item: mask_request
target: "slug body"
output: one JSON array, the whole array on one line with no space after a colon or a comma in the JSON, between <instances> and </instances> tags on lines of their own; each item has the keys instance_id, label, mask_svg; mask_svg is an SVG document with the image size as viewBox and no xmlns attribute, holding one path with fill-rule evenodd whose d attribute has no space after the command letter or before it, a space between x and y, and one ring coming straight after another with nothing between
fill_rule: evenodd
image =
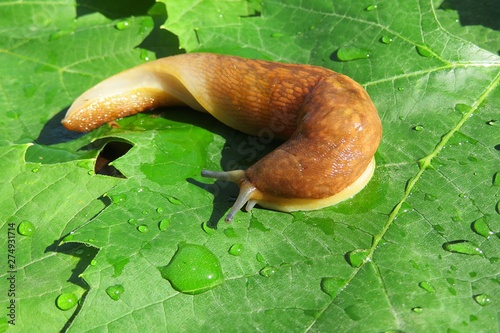
<instances>
[{"instance_id":1,"label":"slug body","mask_svg":"<svg viewBox=\"0 0 500 333\"><path fill-rule=\"evenodd\" d=\"M198 111L208 112L228 126L251 135L258 135L264 131L285 142L246 170L238 170L223 172L202 171L203 176L235 182L240 186L240 194L225 220L229 222L244 205L248 211L256 204L268 208L282 211L311 210L329 206L351 197L362 189L373 175L375 164L373 156L380 142L382 133L381 122L376 109L365 90L356 82L345 76L324 68L307 65L286 64L204 53L167 57L143 64L108 78L81 95L71 106L62 122L67 129L77 131L89 131L113 120L153 108L164 106L186 105Z\"/></svg>"}]
</instances>

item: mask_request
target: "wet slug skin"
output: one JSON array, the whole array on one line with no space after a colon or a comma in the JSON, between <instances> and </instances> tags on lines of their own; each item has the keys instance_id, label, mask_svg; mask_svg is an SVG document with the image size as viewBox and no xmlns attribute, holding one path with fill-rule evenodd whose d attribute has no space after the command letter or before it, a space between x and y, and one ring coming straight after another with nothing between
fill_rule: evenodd
<instances>
[{"instance_id":1,"label":"wet slug skin","mask_svg":"<svg viewBox=\"0 0 500 333\"><path fill-rule=\"evenodd\" d=\"M192 53L163 58L143 64L110 77L85 92L71 105L62 123L69 130L85 132L117 119L156 107L186 105L196 110L210 113L216 118L230 127L251 135L256 135L264 129L276 138L285 140L283 144L247 169L222 172L202 171L203 176L234 182L240 186L240 194L225 220L229 222L244 205L248 211L256 204L279 211L312 210L333 205L358 193L371 179L375 166L374 155L380 142L382 133L381 122L375 107L365 90L352 79L322 67L279 63L206 53Z\"/></svg>"}]
</instances>

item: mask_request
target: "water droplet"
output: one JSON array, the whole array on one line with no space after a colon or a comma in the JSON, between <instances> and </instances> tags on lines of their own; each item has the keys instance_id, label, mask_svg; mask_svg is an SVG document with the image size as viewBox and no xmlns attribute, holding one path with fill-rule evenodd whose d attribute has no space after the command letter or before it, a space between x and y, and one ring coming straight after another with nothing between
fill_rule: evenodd
<instances>
[{"instance_id":1,"label":"water droplet","mask_svg":"<svg viewBox=\"0 0 500 333\"><path fill-rule=\"evenodd\" d=\"M229 238L236 238L237 236L237 235L234 229L232 228L228 228L224 230L224 234Z\"/></svg>"},{"instance_id":2,"label":"water droplet","mask_svg":"<svg viewBox=\"0 0 500 333\"><path fill-rule=\"evenodd\" d=\"M128 221L128 223L132 225L136 225L138 224L138 220L134 218L130 218Z\"/></svg>"},{"instance_id":3,"label":"water droplet","mask_svg":"<svg viewBox=\"0 0 500 333\"><path fill-rule=\"evenodd\" d=\"M95 240L91 238L90 239L89 237L88 242L91 243L95 242Z\"/></svg>"},{"instance_id":4,"label":"water droplet","mask_svg":"<svg viewBox=\"0 0 500 333\"><path fill-rule=\"evenodd\" d=\"M264 277L268 278L272 276L276 273L277 269L276 267L272 266L267 266L263 268L259 271L259 274Z\"/></svg>"},{"instance_id":5,"label":"water droplet","mask_svg":"<svg viewBox=\"0 0 500 333\"><path fill-rule=\"evenodd\" d=\"M137 228L137 230L141 232L141 233L145 233L149 232L149 228L148 226L143 224L144 225L139 225Z\"/></svg>"},{"instance_id":6,"label":"water droplet","mask_svg":"<svg viewBox=\"0 0 500 333\"><path fill-rule=\"evenodd\" d=\"M27 236L31 236L33 235L35 231L35 227L32 222L28 221L23 221L19 224L18 228L18 232L20 235Z\"/></svg>"},{"instance_id":7,"label":"water droplet","mask_svg":"<svg viewBox=\"0 0 500 333\"><path fill-rule=\"evenodd\" d=\"M364 262L368 260L368 256L369 252L367 250L363 249L357 249L347 253L345 257L348 263L353 267L360 267Z\"/></svg>"},{"instance_id":8,"label":"water droplet","mask_svg":"<svg viewBox=\"0 0 500 333\"><path fill-rule=\"evenodd\" d=\"M352 47L342 47L338 49L337 54L337 58L341 61L350 61L360 59L365 59L369 58L370 54L370 52L368 49Z\"/></svg>"},{"instance_id":9,"label":"water droplet","mask_svg":"<svg viewBox=\"0 0 500 333\"><path fill-rule=\"evenodd\" d=\"M49 37L49 41L51 41L56 40L65 36L71 35L74 34L74 31L70 29L63 29L51 34Z\"/></svg>"},{"instance_id":10,"label":"water droplet","mask_svg":"<svg viewBox=\"0 0 500 333\"><path fill-rule=\"evenodd\" d=\"M148 19L149 20L143 20L140 25L138 33L139 36L142 36L150 32L154 27L154 23L152 20Z\"/></svg>"},{"instance_id":11,"label":"water droplet","mask_svg":"<svg viewBox=\"0 0 500 333\"><path fill-rule=\"evenodd\" d=\"M169 228L171 224L171 220L166 218L167 219L163 219L158 223L158 227L160 231L165 231Z\"/></svg>"},{"instance_id":12,"label":"water droplet","mask_svg":"<svg viewBox=\"0 0 500 333\"><path fill-rule=\"evenodd\" d=\"M417 125L413 127L413 130L417 131L421 131L425 128L424 127L420 125Z\"/></svg>"},{"instance_id":13,"label":"water droplet","mask_svg":"<svg viewBox=\"0 0 500 333\"><path fill-rule=\"evenodd\" d=\"M393 39L391 36L386 35L386 36L381 37L380 41L385 44L389 44L392 43Z\"/></svg>"},{"instance_id":14,"label":"water droplet","mask_svg":"<svg viewBox=\"0 0 500 333\"><path fill-rule=\"evenodd\" d=\"M168 196L166 197L168 201L172 204L177 205L181 205L182 203L182 201L172 196Z\"/></svg>"},{"instance_id":15,"label":"water droplet","mask_svg":"<svg viewBox=\"0 0 500 333\"><path fill-rule=\"evenodd\" d=\"M495 187L496 186L500 185L500 172L496 172L493 177L492 183Z\"/></svg>"},{"instance_id":16,"label":"water droplet","mask_svg":"<svg viewBox=\"0 0 500 333\"><path fill-rule=\"evenodd\" d=\"M201 226L202 226L203 231L205 231L208 235L212 235L217 231L206 222L203 222Z\"/></svg>"},{"instance_id":17,"label":"water droplet","mask_svg":"<svg viewBox=\"0 0 500 333\"><path fill-rule=\"evenodd\" d=\"M482 306L486 306L492 303L491 297L489 295L485 294L479 294L473 296L474 300L480 305Z\"/></svg>"},{"instance_id":18,"label":"water droplet","mask_svg":"<svg viewBox=\"0 0 500 333\"><path fill-rule=\"evenodd\" d=\"M421 307L413 307L411 310L416 313L421 313L423 310L423 308Z\"/></svg>"},{"instance_id":19,"label":"water droplet","mask_svg":"<svg viewBox=\"0 0 500 333\"><path fill-rule=\"evenodd\" d=\"M106 292L107 294L112 300L117 301L120 299L125 290L123 286L118 284L119 285L114 285L107 288L106 287Z\"/></svg>"},{"instance_id":20,"label":"water droplet","mask_svg":"<svg viewBox=\"0 0 500 333\"><path fill-rule=\"evenodd\" d=\"M355 304L354 305L346 306L348 307L344 308L344 311L349 317L350 318L355 321L358 321L365 317L365 311L359 306Z\"/></svg>"},{"instance_id":21,"label":"water droplet","mask_svg":"<svg viewBox=\"0 0 500 333\"><path fill-rule=\"evenodd\" d=\"M113 201L112 202L116 204L120 204L126 201L127 197L126 194L121 194L117 195L113 195L109 198Z\"/></svg>"},{"instance_id":22,"label":"water droplet","mask_svg":"<svg viewBox=\"0 0 500 333\"><path fill-rule=\"evenodd\" d=\"M471 229L476 233L486 238L488 238L494 234L490 229L485 219L485 217L483 217L471 223Z\"/></svg>"},{"instance_id":23,"label":"water droplet","mask_svg":"<svg viewBox=\"0 0 500 333\"><path fill-rule=\"evenodd\" d=\"M498 124L498 121L494 119L487 121L486 124L492 126L494 126Z\"/></svg>"},{"instance_id":24,"label":"water droplet","mask_svg":"<svg viewBox=\"0 0 500 333\"><path fill-rule=\"evenodd\" d=\"M430 202L437 200L437 196L430 194L426 193L424 196L424 200L427 201L432 201Z\"/></svg>"},{"instance_id":25,"label":"water droplet","mask_svg":"<svg viewBox=\"0 0 500 333\"><path fill-rule=\"evenodd\" d=\"M455 110L462 114L466 114L467 113L471 110L471 106L470 106L466 104L459 103L455 105Z\"/></svg>"},{"instance_id":26,"label":"water droplet","mask_svg":"<svg viewBox=\"0 0 500 333\"><path fill-rule=\"evenodd\" d=\"M216 255L205 247L200 245L181 243L168 265L159 268L163 278L169 280L173 288L180 292L193 295L202 293L222 284L224 280L222 271L219 260Z\"/></svg>"},{"instance_id":27,"label":"water droplet","mask_svg":"<svg viewBox=\"0 0 500 333\"><path fill-rule=\"evenodd\" d=\"M148 61L150 60L149 53L146 49L141 49L140 54L140 59L145 60L143 61Z\"/></svg>"},{"instance_id":28,"label":"water droplet","mask_svg":"<svg viewBox=\"0 0 500 333\"><path fill-rule=\"evenodd\" d=\"M78 299L76 295L72 293L62 293L57 297L56 302L56 306L60 309L64 311L66 311L72 308L77 305Z\"/></svg>"},{"instance_id":29,"label":"water droplet","mask_svg":"<svg viewBox=\"0 0 500 333\"><path fill-rule=\"evenodd\" d=\"M372 11L377 9L378 8L377 4L373 4L371 5L370 5L366 7L365 6L365 11Z\"/></svg>"},{"instance_id":30,"label":"water droplet","mask_svg":"<svg viewBox=\"0 0 500 333\"><path fill-rule=\"evenodd\" d=\"M34 173L38 173L39 172L39 168L33 168L31 171Z\"/></svg>"},{"instance_id":31,"label":"water droplet","mask_svg":"<svg viewBox=\"0 0 500 333\"><path fill-rule=\"evenodd\" d=\"M257 262L258 261L261 263L266 263L266 261L264 257L263 258L262 254L258 253L256 255Z\"/></svg>"},{"instance_id":32,"label":"water droplet","mask_svg":"<svg viewBox=\"0 0 500 333\"><path fill-rule=\"evenodd\" d=\"M228 253L234 256L240 256L243 250L243 245L241 244L234 244L229 248Z\"/></svg>"},{"instance_id":33,"label":"water droplet","mask_svg":"<svg viewBox=\"0 0 500 333\"><path fill-rule=\"evenodd\" d=\"M416 46L416 49L419 55L423 57L432 57L433 55L432 51L430 50L428 46L422 46L418 45L420 46Z\"/></svg>"},{"instance_id":34,"label":"water droplet","mask_svg":"<svg viewBox=\"0 0 500 333\"><path fill-rule=\"evenodd\" d=\"M398 91L404 91L404 87L398 87L398 89L397 87Z\"/></svg>"},{"instance_id":35,"label":"water droplet","mask_svg":"<svg viewBox=\"0 0 500 333\"><path fill-rule=\"evenodd\" d=\"M434 288L428 281L422 281L419 283L419 287L423 289L429 293L435 293L435 289Z\"/></svg>"},{"instance_id":36,"label":"water droplet","mask_svg":"<svg viewBox=\"0 0 500 333\"><path fill-rule=\"evenodd\" d=\"M161 207L158 207L156 210L157 213L162 214L164 211L165 210Z\"/></svg>"},{"instance_id":37,"label":"water droplet","mask_svg":"<svg viewBox=\"0 0 500 333\"><path fill-rule=\"evenodd\" d=\"M272 33L271 36L273 38L279 38L285 36L285 34L284 33L276 32L274 33Z\"/></svg>"},{"instance_id":38,"label":"water droplet","mask_svg":"<svg viewBox=\"0 0 500 333\"><path fill-rule=\"evenodd\" d=\"M124 30L128 28L129 28L130 24L127 20L123 20L118 22L117 22L115 26L118 30Z\"/></svg>"},{"instance_id":39,"label":"water droplet","mask_svg":"<svg viewBox=\"0 0 500 333\"><path fill-rule=\"evenodd\" d=\"M93 170L89 170L87 173L87 174L93 176L91 175L95 175L95 171Z\"/></svg>"},{"instance_id":40,"label":"water droplet","mask_svg":"<svg viewBox=\"0 0 500 333\"><path fill-rule=\"evenodd\" d=\"M330 277L324 277L321 281L321 287L322 291L330 296L330 297L335 298L335 297L341 290L347 286L347 280L338 278Z\"/></svg>"},{"instance_id":41,"label":"water droplet","mask_svg":"<svg viewBox=\"0 0 500 333\"><path fill-rule=\"evenodd\" d=\"M93 259L92 261L91 259L90 265L93 266L97 265L97 260Z\"/></svg>"},{"instance_id":42,"label":"water droplet","mask_svg":"<svg viewBox=\"0 0 500 333\"><path fill-rule=\"evenodd\" d=\"M459 241L454 241L448 242L443 244L443 249L449 252L464 254L473 255L482 255L483 253L481 249L480 249L475 245L468 241L464 240L457 240Z\"/></svg>"}]
</instances>

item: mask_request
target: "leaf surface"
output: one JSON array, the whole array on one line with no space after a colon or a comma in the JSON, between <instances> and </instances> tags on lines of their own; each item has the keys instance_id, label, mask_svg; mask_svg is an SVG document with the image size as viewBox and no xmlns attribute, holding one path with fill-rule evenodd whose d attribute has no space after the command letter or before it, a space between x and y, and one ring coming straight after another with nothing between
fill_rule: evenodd
<instances>
[{"instance_id":1,"label":"leaf surface","mask_svg":"<svg viewBox=\"0 0 500 333\"><path fill-rule=\"evenodd\" d=\"M499 330L495 303L499 302L500 215L499 56L499 30L493 18L499 5L487 2L489 10L473 16L464 1L433 1L377 2L327 1L201 1L192 2L167 0L136 7L118 3L76 2L67 0L44 5L3 2L0 15L7 19L0 24L0 105L3 111L1 139L5 172L2 176L4 214L2 232L7 235L8 224L31 220L37 228L33 237L17 235L18 287L19 292L16 331L37 326L41 318L26 313L51 313L44 331L94 332L111 331L310 331L371 332L402 331L490 332ZM182 108L163 110L159 115L144 114L120 120L118 130L105 126L83 137L63 131L58 123L69 103L87 88L114 73L157 56L179 53L178 45L188 51L210 51L278 61L317 64L348 75L365 86L381 115L385 135L376 156L376 176L360 194L342 204L318 211L288 214L258 209L238 214L232 225L220 222L238 192L235 187L220 182L212 183L198 176L201 169L231 169L248 166L272 148L262 137L252 138L231 130L206 115ZM175 290L158 269L167 265L184 243L202 245L219 259L225 282L206 292L193 296ZM117 179L88 173L101 147L110 141L129 142L133 149L112 163L127 179ZM63 291L73 292L81 299L78 307L66 312L55 307L55 298ZM360 50L369 57L350 61L341 58L343 50ZM72 238L61 244L60 240L72 230ZM36 288L27 288L28 281L38 281ZM3 305L10 301L5 293L0 299ZM229 249L236 245L242 249L236 254Z\"/></svg>"}]
</instances>

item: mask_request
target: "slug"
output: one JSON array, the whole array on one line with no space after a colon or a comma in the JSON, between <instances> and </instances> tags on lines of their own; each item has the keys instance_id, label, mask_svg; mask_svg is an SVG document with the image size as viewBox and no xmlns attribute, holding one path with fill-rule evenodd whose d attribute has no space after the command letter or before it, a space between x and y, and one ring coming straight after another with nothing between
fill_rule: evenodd
<instances>
[{"instance_id":1,"label":"slug","mask_svg":"<svg viewBox=\"0 0 500 333\"><path fill-rule=\"evenodd\" d=\"M382 133L381 122L376 109L366 91L357 83L348 77L322 67L272 62L206 53L194 53L168 57L149 62L117 74L101 82L78 97L68 110L62 124L69 130L86 132L119 118L162 106L186 105L193 109L209 113L228 126L250 135L257 135L264 130L275 138L285 140L280 146L247 169L219 172L203 170L201 176L237 183L240 189L238 197L226 218L227 222L231 221L237 212L246 205L246 211L250 210L257 204L265 208L281 211L312 210L332 205L351 197L361 190L371 179L375 166L374 155L380 142Z\"/></svg>"}]
</instances>

